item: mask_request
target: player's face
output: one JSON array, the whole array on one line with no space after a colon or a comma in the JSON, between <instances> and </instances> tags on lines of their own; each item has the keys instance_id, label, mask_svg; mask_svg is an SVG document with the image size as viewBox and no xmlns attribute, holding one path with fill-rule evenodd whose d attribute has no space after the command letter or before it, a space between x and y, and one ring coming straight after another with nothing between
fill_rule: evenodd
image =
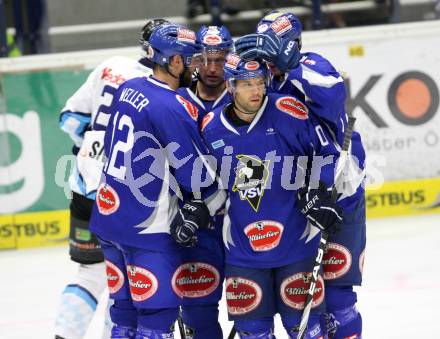
<instances>
[{"instance_id":1,"label":"player's face","mask_svg":"<svg viewBox=\"0 0 440 339\"><path fill-rule=\"evenodd\" d=\"M259 77L243 80L237 80L235 85L234 102L237 107L245 112L256 113L261 107L265 92L265 81L264 77Z\"/></svg>"},{"instance_id":2,"label":"player's face","mask_svg":"<svg viewBox=\"0 0 440 339\"><path fill-rule=\"evenodd\" d=\"M278 69L275 65L275 64L272 63L268 63L268 66L271 73L275 76L279 76L283 75L283 72Z\"/></svg>"},{"instance_id":3,"label":"player's face","mask_svg":"<svg viewBox=\"0 0 440 339\"><path fill-rule=\"evenodd\" d=\"M198 67L199 74L200 80L205 86L213 88L217 87L223 84L224 80L224 73L223 69L225 62L226 51L210 51L205 54L202 63Z\"/></svg>"}]
</instances>

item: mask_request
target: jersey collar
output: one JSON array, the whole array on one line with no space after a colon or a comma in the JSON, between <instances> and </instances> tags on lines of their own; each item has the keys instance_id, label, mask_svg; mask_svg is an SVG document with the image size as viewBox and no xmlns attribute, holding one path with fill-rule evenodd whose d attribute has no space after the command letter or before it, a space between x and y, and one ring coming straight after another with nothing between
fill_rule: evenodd
<instances>
[{"instance_id":1,"label":"jersey collar","mask_svg":"<svg viewBox=\"0 0 440 339\"><path fill-rule=\"evenodd\" d=\"M213 104L212 108L214 109L221 101L227 93L227 89L225 88L223 92L221 94L215 101Z\"/></svg>"},{"instance_id":2,"label":"jersey collar","mask_svg":"<svg viewBox=\"0 0 440 339\"><path fill-rule=\"evenodd\" d=\"M147 79L147 80L155 85L169 90L174 92L167 84L163 82L153 78L154 77L150 76Z\"/></svg>"},{"instance_id":3,"label":"jersey collar","mask_svg":"<svg viewBox=\"0 0 440 339\"><path fill-rule=\"evenodd\" d=\"M248 128L246 133L249 133L256 124L257 124L261 117L266 107L268 100L268 96L266 95L261 106L254 119ZM225 128L235 134L240 135L240 134L236 129L228 120L224 115L224 110L223 108L220 114L220 119Z\"/></svg>"},{"instance_id":4,"label":"jersey collar","mask_svg":"<svg viewBox=\"0 0 440 339\"><path fill-rule=\"evenodd\" d=\"M203 103L203 102L190 88L186 88L187 91L191 98L197 103L205 110L206 110L206 108ZM212 106L212 109L214 109L221 101L227 93L227 89L225 87L225 89L221 94L215 101Z\"/></svg>"},{"instance_id":5,"label":"jersey collar","mask_svg":"<svg viewBox=\"0 0 440 339\"><path fill-rule=\"evenodd\" d=\"M205 110L206 110L206 109L203 103L200 99L190 88L186 88L186 90L190 97Z\"/></svg>"},{"instance_id":6,"label":"jersey collar","mask_svg":"<svg viewBox=\"0 0 440 339\"><path fill-rule=\"evenodd\" d=\"M261 117L266 107L268 100L268 96L266 95L263 101L262 105L256 115L249 127L247 131L248 134L256 124L257 124Z\"/></svg>"}]
</instances>

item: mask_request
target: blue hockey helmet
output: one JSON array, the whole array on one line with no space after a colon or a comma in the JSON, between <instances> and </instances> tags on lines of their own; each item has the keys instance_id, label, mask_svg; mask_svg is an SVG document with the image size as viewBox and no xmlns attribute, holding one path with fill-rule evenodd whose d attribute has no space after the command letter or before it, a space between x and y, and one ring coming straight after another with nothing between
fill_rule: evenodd
<instances>
[{"instance_id":1,"label":"blue hockey helmet","mask_svg":"<svg viewBox=\"0 0 440 339\"><path fill-rule=\"evenodd\" d=\"M227 55L226 60L224 67L225 80L231 83L235 80L243 80L260 77L264 77L266 79L268 75L268 69L265 63L261 61L254 60L248 61L242 60L236 53L231 53Z\"/></svg>"},{"instance_id":2,"label":"blue hockey helmet","mask_svg":"<svg viewBox=\"0 0 440 339\"><path fill-rule=\"evenodd\" d=\"M302 25L300 21L293 13L289 12L283 12L276 10L269 13L261 19L257 25L257 33L262 33L269 32L273 33L282 39L297 40L299 49L301 49L301 41Z\"/></svg>"},{"instance_id":3,"label":"blue hockey helmet","mask_svg":"<svg viewBox=\"0 0 440 339\"><path fill-rule=\"evenodd\" d=\"M197 33L197 40L203 47L204 51L219 51L224 50L228 51L232 48L233 42L231 35L228 29L224 26L202 26Z\"/></svg>"},{"instance_id":4,"label":"blue hockey helmet","mask_svg":"<svg viewBox=\"0 0 440 339\"><path fill-rule=\"evenodd\" d=\"M163 66L169 63L169 58L175 55L181 55L184 60L185 66L190 66L194 56L202 52L202 45L196 41L196 35L194 31L182 26L174 24L162 24L155 28L151 34L149 41L149 46L147 55L153 62Z\"/></svg>"}]
</instances>

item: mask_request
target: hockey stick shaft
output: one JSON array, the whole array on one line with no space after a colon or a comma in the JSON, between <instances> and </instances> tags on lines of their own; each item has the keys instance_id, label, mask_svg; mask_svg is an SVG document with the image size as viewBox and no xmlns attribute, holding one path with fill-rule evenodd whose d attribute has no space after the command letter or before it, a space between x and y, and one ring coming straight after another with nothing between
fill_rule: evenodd
<instances>
[{"instance_id":1,"label":"hockey stick shaft","mask_svg":"<svg viewBox=\"0 0 440 339\"><path fill-rule=\"evenodd\" d=\"M300 324L299 326L297 339L303 339L307 328L307 324L309 319L312 306L314 293L316 288L319 272L321 269L322 261L328 237L328 233L325 229L321 233L320 241L312 272L311 283L306 298ZM354 124L356 119L350 116L348 119L348 125L346 130L344 134L344 139L341 153L339 157L340 161L348 156L348 152L350 145ZM333 184L331 197L334 202L337 200L337 189L335 184L338 178L335 178L335 183Z\"/></svg>"},{"instance_id":2,"label":"hockey stick shaft","mask_svg":"<svg viewBox=\"0 0 440 339\"><path fill-rule=\"evenodd\" d=\"M179 331L181 339L185 339L186 335L185 334L185 330L183 321L182 316L182 312L183 311L179 310L179 314L177 319L178 327L179 327Z\"/></svg>"},{"instance_id":3,"label":"hockey stick shaft","mask_svg":"<svg viewBox=\"0 0 440 339\"><path fill-rule=\"evenodd\" d=\"M236 330L234 325L231 329L231 330L227 338L230 339L234 339L236 334Z\"/></svg>"}]
</instances>

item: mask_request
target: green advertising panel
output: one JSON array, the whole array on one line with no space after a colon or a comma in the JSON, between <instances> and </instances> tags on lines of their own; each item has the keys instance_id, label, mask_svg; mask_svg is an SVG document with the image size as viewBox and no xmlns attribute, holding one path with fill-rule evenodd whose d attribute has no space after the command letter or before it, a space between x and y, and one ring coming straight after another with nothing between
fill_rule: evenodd
<instances>
[{"instance_id":1,"label":"green advertising panel","mask_svg":"<svg viewBox=\"0 0 440 339\"><path fill-rule=\"evenodd\" d=\"M2 165L6 167L24 158L20 170L23 177L18 181L10 182L7 186L15 193L25 186L27 181L40 181L28 185L36 191L42 190L42 193L32 199L22 208L16 209L12 212L31 211L42 211L67 208L67 201L62 189L55 184L55 173L57 162L63 155L70 154L72 145L70 138L60 130L58 121L60 112L66 101L86 79L89 71L46 71L44 72L37 72L3 75L3 86L5 98L6 119L13 120L15 130L7 132L7 140L9 144L10 156L9 163ZM7 120L6 127L10 125ZM32 194L29 190L26 194ZM11 115L17 118L12 119ZM35 138L33 141L28 138Z\"/></svg>"},{"instance_id":2,"label":"green advertising panel","mask_svg":"<svg viewBox=\"0 0 440 339\"><path fill-rule=\"evenodd\" d=\"M70 159L72 142L68 136L59 129L59 115L66 101L85 80L90 71L83 70L62 71L45 71L4 74L0 77L0 242L0 248L27 247L40 245L49 238L56 238L65 234L68 228L65 211L69 203L62 185L66 185L72 162L65 159Z\"/></svg>"}]
</instances>

